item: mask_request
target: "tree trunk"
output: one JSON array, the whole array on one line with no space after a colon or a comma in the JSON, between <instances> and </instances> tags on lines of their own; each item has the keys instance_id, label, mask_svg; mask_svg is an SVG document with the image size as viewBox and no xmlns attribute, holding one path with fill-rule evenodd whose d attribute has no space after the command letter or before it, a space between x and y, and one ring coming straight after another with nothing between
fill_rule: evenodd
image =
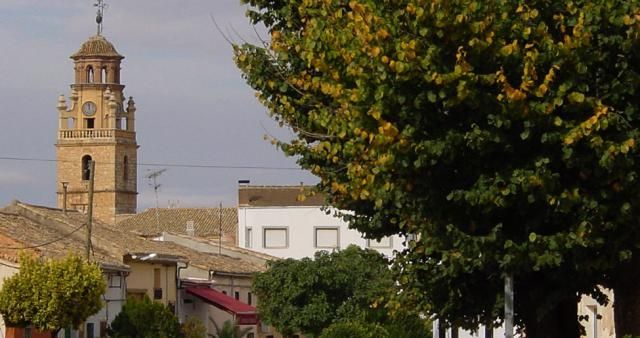
<instances>
[{"instance_id":1,"label":"tree trunk","mask_svg":"<svg viewBox=\"0 0 640 338\"><path fill-rule=\"evenodd\" d=\"M580 338L582 329L578 319L577 310L579 298L576 293L568 290L563 293L560 284L545 279L544 275L538 274L529 275L525 280L515 280L514 303L518 317L524 322L524 332L527 338ZM550 305L544 300L553 300L558 299L553 308L544 309Z\"/></svg>"},{"instance_id":2,"label":"tree trunk","mask_svg":"<svg viewBox=\"0 0 640 338\"><path fill-rule=\"evenodd\" d=\"M526 337L531 338L545 337L546 338L579 338L581 331L580 325L577 318L577 299L567 299L559 304L553 309L548 311L542 318L536 318L538 317L534 307L533 311L529 312L528 318L524 318L525 324L525 329Z\"/></svg>"},{"instance_id":3,"label":"tree trunk","mask_svg":"<svg viewBox=\"0 0 640 338\"><path fill-rule=\"evenodd\" d=\"M51 338L56 338L58 334L61 330L61 328L58 328L58 329L51 331Z\"/></svg>"},{"instance_id":4,"label":"tree trunk","mask_svg":"<svg viewBox=\"0 0 640 338\"><path fill-rule=\"evenodd\" d=\"M632 259L621 268L616 275L612 283L614 294L614 316L616 337L621 338L628 334L634 337L640 336L640 251L633 254Z\"/></svg>"}]
</instances>

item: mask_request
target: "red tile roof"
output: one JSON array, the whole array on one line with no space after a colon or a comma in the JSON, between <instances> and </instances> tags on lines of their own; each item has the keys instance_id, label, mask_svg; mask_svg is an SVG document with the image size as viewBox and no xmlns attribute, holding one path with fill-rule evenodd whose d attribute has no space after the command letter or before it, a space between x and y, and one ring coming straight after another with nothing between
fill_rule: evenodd
<instances>
[{"instance_id":1,"label":"red tile roof","mask_svg":"<svg viewBox=\"0 0 640 338\"><path fill-rule=\"evenodd\" d=\"M250 305L241 302L216 290L204 287L189 287L185 289L187 292L200 298L206 302L223 310L231 313L235 315L236 319L240 325L254 325L258 323L258 317L256 308Z\"/></svg>"}]
</instances>

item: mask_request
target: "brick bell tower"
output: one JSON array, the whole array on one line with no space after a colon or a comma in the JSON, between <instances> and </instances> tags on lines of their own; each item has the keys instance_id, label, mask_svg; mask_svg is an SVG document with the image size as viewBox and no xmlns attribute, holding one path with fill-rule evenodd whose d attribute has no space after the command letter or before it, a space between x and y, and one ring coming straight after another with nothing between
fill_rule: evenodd
<instances>
[{"instance_id":1,"label":"brick bell tower","mask_svg":"<svg viewBox=\"0 0 640 338\"><path fill-rule=\"evenodd\" d=\"M66 205L68 209L86 211L88 207L88 194L91 160L95 163L93 209L94 217L110 224L115 224L117 214L131 214L136 212L137 202L137 145L135 129L135 104L131 96L125 103L124 85L120 83L120 66L123 56L119 54L111 43L101 35L101 9L98 13L98 34L89 38L71 58L74 62L75 82L71 85L70 106L64 95L60 95L57 106L59 114L58 136L56 145L57 159L57 206L63 208L66 189Z\"/></svg>"}]
</instances>

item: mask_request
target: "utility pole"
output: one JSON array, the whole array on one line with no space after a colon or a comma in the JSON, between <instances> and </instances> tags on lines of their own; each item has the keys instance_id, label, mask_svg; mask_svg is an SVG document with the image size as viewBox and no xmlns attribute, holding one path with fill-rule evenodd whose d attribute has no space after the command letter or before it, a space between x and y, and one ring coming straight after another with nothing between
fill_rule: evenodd
<instances>
[{"instance_id":1,"label":"utility pole","mask_svg":"<svg viewBox=\"0 0 640 338\"><path fill-rule=\"evenodd\" d=\"M159 216L158 191L161 186L162 185L157 183L157 178L168 169L165 169L167 168L163 169L152 172L146 176L147 179L152 180L152 184L151 184L154 190L155 196L155 204L156 226L156 230L159 234L160 231Z\"/></svg>"},{"instance_id":2,"label":"utility pole","mask_svg":"<svg viewBox=\"0 0 640 338\"><path fill-rule=\"evenodd\" d=\"M505 338L514 338L513 331L514 309L514 294L513 290L514 286L513 275L511 274L507 274L504 279L504 298L505 296L504 312Z\"/></svg>"},{"instance_id":3,"label":"utility pole","mask_svg":"<svg viewBox=\"0 0 640 338\"><path fill-rule=\"evenodd\" d=\"M63 215L67 216L67 198L68 186L68 182L64 181L66 182L60 182L62 183L63 191Z\"/></svg>"},{"instance_id":4,"label":"utility pole","mask_svg":"<svg viewBox=\"0 0 640 338\"><path fill-rule=\"evenodd\" d=\"M95 169L95 161L91 160L89 162L90 174L88 192L88 199L87 222L87 228L86 251L86 255L87 261L89 261L92 247L91 242L92 225L93 213L93 199L94 191Z\"/></svg>"},{"instance_id":5,"label":"utility pole","mask_svg":"<svg viewBox=\"0 0 640 338\"><path fill-rule=\"evenodd\" d=\"M219 207L219 255L221 255L222 236L222 202L220 202Z\"/></svg>"}]
</instances>

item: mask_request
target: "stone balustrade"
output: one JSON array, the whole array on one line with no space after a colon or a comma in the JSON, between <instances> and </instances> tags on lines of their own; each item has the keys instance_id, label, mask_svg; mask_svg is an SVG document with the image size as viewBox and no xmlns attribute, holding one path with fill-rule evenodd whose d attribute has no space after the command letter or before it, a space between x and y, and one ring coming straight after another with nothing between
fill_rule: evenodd
<instances>
[{"instance_id":1,"label":"stone balustrade","mask_svg":"<svg viewBox=\"0 0 640 338\"><path fill-rule=\"evenodd\" d=\"M109 139L122 138L135 140L135 133L130 131L114 129L67 129L65 130L59 130L58 139L62 140L75 139Z\"/></svg>"}]
</instances>

